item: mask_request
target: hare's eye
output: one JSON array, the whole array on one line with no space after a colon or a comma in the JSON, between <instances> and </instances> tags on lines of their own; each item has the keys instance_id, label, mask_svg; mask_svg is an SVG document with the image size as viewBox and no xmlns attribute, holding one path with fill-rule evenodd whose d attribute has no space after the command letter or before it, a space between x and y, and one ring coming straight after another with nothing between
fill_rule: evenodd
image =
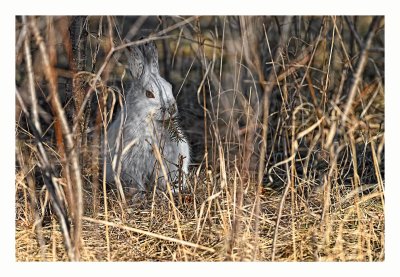
<instances>
[{"instance_id":1,"label":"hare's eye","mask_svg":"<svg viewBox=\"0 0 400 277\"><path fill-rule=\"evenodd\" d=\"M151 98L155 98L154 94L152 94L154 93L148 90L146 90L146 97Z\"/></svg>"}]
</instances>

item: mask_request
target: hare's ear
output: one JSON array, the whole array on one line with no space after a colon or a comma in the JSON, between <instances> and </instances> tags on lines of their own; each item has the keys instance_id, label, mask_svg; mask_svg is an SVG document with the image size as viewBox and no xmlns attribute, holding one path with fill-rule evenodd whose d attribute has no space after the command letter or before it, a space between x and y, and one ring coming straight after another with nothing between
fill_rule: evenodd
<instances>
[{"instance_id":1,"label":"hare's ear","mask_svg":"<svg viewBox=\"0 0 400 277\"><path fill-rule=\"evenodd\" d=\"M128 66L131 73L134 79L140 79L142 76L144 72L145 61L144 57L142 53L137 46L128 46L126 51L128 60Z\"/></svg>"},{"instance_id":2,"label":"hare's ear","mask_svg":"<svg viewBox=\"0 0 400 277\"><path fill-rule=\"evenodd\" d=\"M143 46L143 52L145 55L149 66L152 73L156 73L159 72L158 55L157 47L156 46L153 40L152 42L147 43L144 45Z\"/></svg>"}]
</instances>

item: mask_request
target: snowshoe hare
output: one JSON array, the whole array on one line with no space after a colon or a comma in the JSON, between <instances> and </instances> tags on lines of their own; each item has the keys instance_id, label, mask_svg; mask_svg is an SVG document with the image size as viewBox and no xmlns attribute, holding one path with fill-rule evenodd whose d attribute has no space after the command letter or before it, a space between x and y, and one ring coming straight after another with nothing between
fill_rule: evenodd
<instances>
[{"instance_id":1,"label":"snowshoe hare","mask_svg":"<svg viewBox=\"0 0 400 277\"><path fill-rule=\"evenodd\" d=\"M172 92L172 85L161 77L159 72L158 55L154 41L144 45L128 47L126 51L128 62L128 66L132 81L130 87L125 94L125 105L118 114L116 120L109 126L107 137L108 141L106 178L107 182L113 182L118 174L124 187L131 191L142 192L151 189L155 183L161 191L166 189L166 177L163 173L167 172L170 184L177 184L180 177L179 183L185 186L185 178L190 160L190 152L188 143L177 121L177 105ZM155 147L159 150L165 170L160 167L159 159L155 153ZM117 169L120 164L120 170Z\"/></svg>"}]
</instances>

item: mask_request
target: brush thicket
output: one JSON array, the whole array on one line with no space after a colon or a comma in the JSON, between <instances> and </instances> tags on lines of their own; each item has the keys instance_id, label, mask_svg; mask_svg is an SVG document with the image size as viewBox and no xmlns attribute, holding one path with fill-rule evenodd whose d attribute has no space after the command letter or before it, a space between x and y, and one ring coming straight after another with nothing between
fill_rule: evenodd
<instances>
[{"instance_id":1,"label":"brush thicket","mask_svg":"<svg viewBox=\"0 0 400 277\"><path fill-rule=\"evenodd\" d=\"M384 19L380 17L293 16L287 17L164 17L153 17L17 17L16 24L16 158L16 260L21 261L57 261L61 260L122 261L384 261ZM169 185L167 191L151 191L134 201L117 186L107 185L102 177L104 163L99 158L102 135L118 109L123 105L126 82L122 52L125 34L128 39L139 43L154 39L159 47L161 75L172 83L178 104L180 130L174 121L168 123L169 132L179 140L184 132L191 146L193 161L187 181L190 189L172 195ZM141 37L144 29L152 34Z\"/></svg>"}]
</instances>

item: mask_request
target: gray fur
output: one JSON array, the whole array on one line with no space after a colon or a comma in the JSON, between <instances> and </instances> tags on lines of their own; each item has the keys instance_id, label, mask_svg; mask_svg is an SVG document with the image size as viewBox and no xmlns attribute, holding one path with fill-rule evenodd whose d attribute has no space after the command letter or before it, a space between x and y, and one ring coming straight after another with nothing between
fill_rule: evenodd
<instances>
[{"instance_id":1,"label":"gray fur","mask_svg":"<svg viewBox=\"0 0 400 277\"><path fill-rule=\"evenodd\" d=\"M108 130L108 148L106 176L107 182L114 182L117 162L113 166L111 161L115 156L116 151L121 154L121 171L120 178L123 184L135 190L142 191L148 190L154 183L157 169L159 178L158 185L160 189L165 189L165 177L155 158L153 151L153 146L158 147L163 157L163 163L169 175L168 179L171 183L176 182L179 175L179 162L181 155L183 159L182 168L183 176L187 174L190 160L190 153L187 141L176 122L177 111L176 102L172 93L172 85L159 75L157 50L154 43L149 43L139 47L130 47L128 54L128 67L132 76L132 84L126 95L126 103L122 111L118 114L116 119L110 126ZM177 140L168 126L173 121L174 129L179 128L179 136ZM121 148L115 149L118 144L117 137L122 126ZM151 91L155 97L150 99L146 95L146 90Z\"/></svg>"}]
</instances>

